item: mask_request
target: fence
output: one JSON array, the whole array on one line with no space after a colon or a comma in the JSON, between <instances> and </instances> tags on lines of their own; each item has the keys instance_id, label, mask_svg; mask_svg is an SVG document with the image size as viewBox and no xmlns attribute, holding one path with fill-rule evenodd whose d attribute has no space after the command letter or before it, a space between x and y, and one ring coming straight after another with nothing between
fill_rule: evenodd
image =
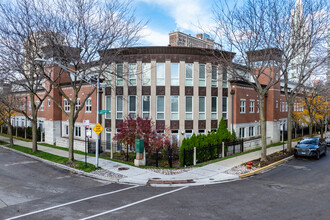
<instances>
[{"instance_id":1,"label":"fence","mask_svg":"<svg viewBox=\"0 0 330 220\"><path fill-rule=\"evenodd\" d=\"M207 161L229 156L235 154L244 152L243 141L244 140L238 140L240 141L230 142L223 142L223 145L217 145L204 147L198 148L200 147L194 147L196 148L190 150L184 149L182 155L184 160L180 163L184 166L188 166Z\"/></svg>"}]
</instances>

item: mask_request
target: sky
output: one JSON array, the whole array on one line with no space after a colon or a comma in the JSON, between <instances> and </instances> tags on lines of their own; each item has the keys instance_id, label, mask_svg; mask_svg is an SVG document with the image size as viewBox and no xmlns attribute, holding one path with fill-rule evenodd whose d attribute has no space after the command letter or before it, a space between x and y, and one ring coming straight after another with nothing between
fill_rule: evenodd
<instances>
[{"instance_id":1,"label":"sky","mask_svg":"<svg viewBox=\"0 0 330 220\"><path fill-rule=\"evenodd\" d=\"M169 42L169 33L175 31L179 31L196 36L195 35L206 31L201 28L206 29L214 23L212 19L212 8L213 0L135 0L133 5L136 9L136 17L149 22L142 33L143 37L140 43L144 46L167 46Z\"/></svg>"}]
</instances>

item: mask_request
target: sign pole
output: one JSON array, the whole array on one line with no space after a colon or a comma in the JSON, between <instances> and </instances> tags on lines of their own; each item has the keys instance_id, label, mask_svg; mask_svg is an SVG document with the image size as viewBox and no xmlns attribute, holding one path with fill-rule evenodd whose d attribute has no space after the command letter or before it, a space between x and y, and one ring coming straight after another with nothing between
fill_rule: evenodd
<instances>
[{"instance_id":1,"label":"sign pole","mask_svg":"<svg viewBox=\"0 0 330 220\"><path fill-rule=\"evenodd\" d=\"M96 124L100 123L99 122L99 76L98 74L97 81L97 87L96 92L97 100L97 104L96 119ZM97 135L96 146L96 158L95 158L96 160L95 165L96 163L96 168L98 168L98 164L99 150L99 135Z\"/></svg>"},{"instance_id":2,"label":"sign pole","mask_svg":"<svg viewBox=\"0 0 330 220\"><path fill-rule=\"evenodd\" d=\"M85 166L87 166L87 153L86 140L87 134L86 136L87 127L85 127Z\"/></svg>"}]
</instances>

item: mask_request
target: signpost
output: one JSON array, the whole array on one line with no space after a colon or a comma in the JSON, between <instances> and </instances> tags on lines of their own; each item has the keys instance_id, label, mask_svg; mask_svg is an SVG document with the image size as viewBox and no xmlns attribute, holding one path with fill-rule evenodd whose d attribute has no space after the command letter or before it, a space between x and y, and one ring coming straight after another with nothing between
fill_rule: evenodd
<instances>
[{"instance_id":1,"label":"signpost","mask_svg":"<svg viewBox=\"0 0 330 220\"><path fill-rule=\"evenodd\" d=\"M95 125L93 129L96 134L99 135L103 130L104 129L100 123L99 123Z\"/></svg>"},{"instance_id":2,"label":"signpost","mask_svg":"<svg viewBox=\"0 0 330 220\"><path fill-rule=\"evenodd\" d=\"M282 133L282 137L283 149L283 154L284 152L284 127L282 123L280 126L280 129Z\"/></svg>"},{"instance_id":3,"label":"signpost","mask_svg":"<svg viewBox=\"0 0 330 220\"><path fill-rule=\"evenodd\" d=\"M87 135L87 131L91 131L86 129L89 127L89 120L83 120L83 127L85 127L85 166L87 166L87 154L86 139L87 136L88 140L88 144L89 142L89 137L91 137Z\"/></svg>"},{"instance_id":4,"label":"signpost","mask_svg":"<svg viewBox=\"0 0 330 220\"><path fill-rule=\"evenodd\" d=\"M103 115L107 113L110 113L110 110L100 110L98 111L99 115Z\"/></svg>"}]
</instances>

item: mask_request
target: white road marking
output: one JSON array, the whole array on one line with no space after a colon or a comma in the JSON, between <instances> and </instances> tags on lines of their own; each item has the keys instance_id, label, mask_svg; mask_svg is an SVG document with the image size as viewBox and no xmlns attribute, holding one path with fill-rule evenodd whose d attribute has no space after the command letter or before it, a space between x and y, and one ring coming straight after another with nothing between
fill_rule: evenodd
<instances>
[{"instance_id":1,"label":"white road marking","mask_svg":"<svg viewBox=\"0 0 330 220\"><path fill-rule=\"evenodd\" d=\"M103 196L112 194L123 191L138 187L140 186L136 185L131 187L130 187L114 191L105 193L92 196L77 200L62 204L47 208L36 211L35 211L21 215L17 216L15 216L4 220L10 220L19 218L31 215L42 212L54 209L65 206L76 203L91 199Z\"/></svg>"},{"instance_id":2,"label":"white road marking","mask_svg":"<svg viewBox=\"0 0 330 220\"><path fill-rule=\"evenodd\" d=\"M4 165L5 167L15 165L28 164L33 163L37 163L37 161L21 161L23 162L18 162L6 164Z\"/></svg>"},{"instance_id":3,"label":"white road marking","mask_svg":"<svg viewBox=\"0 0 330 220\"><path fill-rule=\"evenodd\" d=\"M155 198L157 198L165 195L170 194L183 189L187 188L189 186L185 186L171 191L160 194L144 199L128 204L111 210L107 211L94 215L80 219L81 220L85 220L93 218L113 212L123 209L127 208L128 207L133 206L137 204L142 203L146 201L151 200Z\"/></svg>"}]
</instances>

